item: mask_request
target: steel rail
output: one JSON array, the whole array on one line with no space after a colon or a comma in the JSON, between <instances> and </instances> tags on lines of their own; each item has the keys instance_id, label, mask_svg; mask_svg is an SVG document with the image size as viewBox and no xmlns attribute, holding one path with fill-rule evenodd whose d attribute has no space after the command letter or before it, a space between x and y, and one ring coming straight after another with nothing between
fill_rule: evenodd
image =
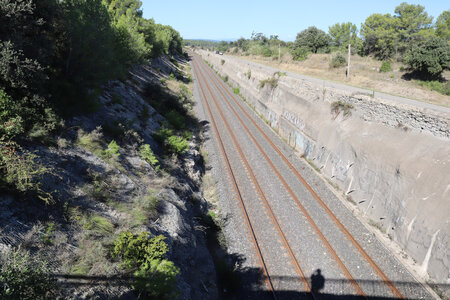
<instances>
[{"instance_id":1,"label":"steel rail","mask_svg":"<svg viewBox=\"0 0 450 300\"><path fill-rule=\"evenodd\" d=\"M348 278L360 296L366 297L365 293L361 289L345 265L339 257L331 245L320 230L317 225L307 211L281 174L270 159L247 127L234 109L226 99L231 109L253 141L264 157L278 177L283 185L297 205L301 210L316 232L329 251L337 262L340 267L345 274ZM219 91L225 100L225 95L219 90ZM210 77L211 81L213 79Z\"/></svg>"},{"instance_id":2,"label":"steel rail","mask_svg":"<svg viewBox=\"0 0 450 300\"><path fill-rule=\"evenodd\" d=\"M338 219L323 201L306 181L279 149L271 140L267 135L241 105L238 100L234 97L221 80L217 79L217 80L222 87L227 93L234 101L255 127L263 136L291 170L294 174L302 183L313 196L332 219L340 229L368 262L381 278L384 283L389 287L396 297L400 299L404 299L404 297L401 293L368 254L345 227ZM218 77L212 71L213 76Z\"/></svg>"},{"instance_id":3,"label":"steel rail","mask_svg":"<svg viewBox=\"0 0 450 300\"><path fill-rule=\"evenodd\" d=\"M227 154L224 147L223 142L214 119L204 91L199 81L198 85L208 112L215 134L216 135L221 153L226 163L228 173L232 183L235 192L239 200L240 206L250 234L252 242L254 246L257 253L258 259L263 271L264 276L267 284L271 292L273 299L277 299L273 285L269 274L257 239L252 225L246 208L238 185ZM197 75L196 71L193 67L194 74Z\"/></svg>"},{"instance_id":4,"label":"steel rail","mask_svg":"<svg viewBox=\"0 0 450 300\"><path fill-rule=\"evenodd\" d=\"M311 289L306 279L305 275L300 266L297 259L294 254L287 240L285 235L280 226L278 221L263 192L260 185L255 176L252 169L249 164L229 124L219 106L212 92L207 83L200 69L200 75L204 80L206 88L207 88L223 122L233 141L235 148L238 152L256 188L258 193L264 204L283 242L285 247L288 251L292 261L296 268L296 270L300 277L305 287L307 293L314 299L316 299L314 294ZM201 68L199 65L199 69Z\"/></svg>"}]
</instances>

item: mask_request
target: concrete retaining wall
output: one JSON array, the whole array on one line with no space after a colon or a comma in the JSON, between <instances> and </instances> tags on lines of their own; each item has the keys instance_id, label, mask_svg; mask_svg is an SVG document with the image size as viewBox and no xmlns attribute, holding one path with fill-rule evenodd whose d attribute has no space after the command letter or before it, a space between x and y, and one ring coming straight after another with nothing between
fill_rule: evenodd
<instances>
[{"instance_id":1,"label":"concrete retaining wall","mask_svg":"<svg viewBox=\"0 0 450 300\"><path fill-rule=\"evenodd\" d=\"M293 75L275 74L273 69L232 57L216 55L210 51L197 52L234 86L239 86L241 93L250 105L260 114L293 146L320 169L322 173L343 191L344 195L352 198L360 214L383 231L397 243L416 261L420 271L425 278L430 277L440 283L449 284L450 266L449 247L450 223L450 110L439 108L435 110L378 98L348 90L337 89L327 84L299 78ZM334 101L341 101L352 104L351 115L337 114L330 108ZM273 77L279 81L274 89L267 83L262 89L259 82Z\"/></svg>"}]
</instances>

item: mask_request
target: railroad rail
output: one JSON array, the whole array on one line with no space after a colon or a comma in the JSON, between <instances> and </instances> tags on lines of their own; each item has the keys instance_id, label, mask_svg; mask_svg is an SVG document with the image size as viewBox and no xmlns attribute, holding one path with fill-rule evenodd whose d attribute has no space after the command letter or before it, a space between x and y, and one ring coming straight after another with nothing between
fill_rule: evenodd
<instances>
[{"instance_id":1,"label":"railroad rail","mask_svg":"<svg viewBox=\"0 0 450 300\"><path fill-rule=\"evenodd\" d=\"M223 82L198 56L194 56L193 63L193 69L202 97L204 105L207 109L223 157L226 162L228 173L233 183L233 187L238 197L243 214L246 218L246 222L254 244L267 284L275 299L277 292L273 285L268 267L264 258L263 250L253 227L250 214L245 205L246 199L241 196L239 185L239 180L236 178L226 150L228 148L238 153L243 167L248 172L250 181L255 188L263 207L269 214L271 220L283 242L284 247L288 251L291 262L295 267L299 280L304 284L304 290L311 298L316 299L316 291L312 290L306 279L305 273L302 269L302 262L291 246L290 242L279 221L267 197L232 128L224 113L226 109L237 122L264 158L265 164L269 166L269 171L276 176L283 187L284 191L299 209L315 233L319 238L340 269L347 278L357 295L362 298L367 298L366 294L355 279L352 274L314 220L307 208L303 205L298 192L293 190L277 165L273 162L264 148L254 135L247 125L243 117L257 130L262 138L278 156L292 174L320 206L328 217L343 234L351 246L355 248L360 255L375 272L377 277L389 288L389 294L399 299L405 298L403 294L385 274L336 216L289 160L240 103ZM223 139L227 135L231 136L232 146L224 146ZM217 125L216 119L222 122L223 128ZM215 118L212 107L217 111ZM240 166L234 166L235 170ZM207 96L205 90L209 92ZM228 100L232 99L233 103Z\"/></svg>"}]
</instances>

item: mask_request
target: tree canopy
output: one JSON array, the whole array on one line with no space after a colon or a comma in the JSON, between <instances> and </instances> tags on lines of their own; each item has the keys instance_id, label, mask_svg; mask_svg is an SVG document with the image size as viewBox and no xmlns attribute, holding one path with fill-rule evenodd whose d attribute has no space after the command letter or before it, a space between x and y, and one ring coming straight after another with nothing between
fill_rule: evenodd
<instances>
[{"instance_id":1,"label":"tree canopy","mask_svg":"<svg viewBox=\"0 0 450 300\"><path fill-rule=\"evenodd\" d=\"M321 52L327 52L331 41L331 39L329 35L323 31L319 29L314 26L312 26L297 34L296 41L295 39L294 46L296 48L305 47L309 50L314 53Z\"/></svg>"}]
</instances>

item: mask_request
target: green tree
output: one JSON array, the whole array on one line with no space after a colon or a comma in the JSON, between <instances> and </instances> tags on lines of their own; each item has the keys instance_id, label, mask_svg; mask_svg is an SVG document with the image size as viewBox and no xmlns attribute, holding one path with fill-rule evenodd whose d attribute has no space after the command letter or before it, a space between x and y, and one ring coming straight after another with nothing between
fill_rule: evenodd
<instances>
[{"instance_id":1,"label":"green tree","mask_svg":"<svg viewBox=\"0 0 450 300\"><path fill-rule=\"evenodd\" d=\"M395 8L396 30L398 33L398 37L400 46L399 50L403 53L407 49L408 45L412 42L422 41L433 34L432 23L433 18L429 17L424 7L420 5L408 4L405 1Z\"/></svg>"},{"instance_id":2,"label":"green tree","mask_svg":"<svg viewBox=\"0 0 450 300\"><path fill-rule=\"evenodd\" d=\"M58 11L56 2L52 0L30 1L1 0L0 5L0 87L11 100L9 102L13 107L3 101L2 118L6 118L6 114L16 114L15 120L20 122L13 124L20 124L28 131L35 123L44 121L44 111L49 105L46 97L47 67L52 61L55 44L53 37L56 33L55 22ZM23 127L15 129L22 131ZM18 132L13 128L8 129Z\"/></svg>"},{"instance_id":3,"label":"green tree","mask_svg":"<svg viewBox=\"0 0 450 300\"><path fill-rule=\"evenodd\" d=\"M357 35L358 33L357 26L348 21L347 23L337 23L329 27L329 34L331 37L333 46L340 47L345 47L349 44L356 47L360 43Z\"/></svg>"},{"instance_id":4,"label":"green tree","mask_svg":"<svg viewBox=\"0 0 450 300\"><path fill-rule=\"evenodd\" d=\"M294 48L304 47L308 48L311 52L315 53L320 52L327 52L331 41L331 39L328 34L321 30L313 26L312 26L297 34L297 36L294 44Z\"/></svg>"},{"instance_id":5,"label":"green tree","mask_svg":"<svg viewBox=\"0 0 450 300\"><path fill-rule=\"evenodd\" d=\"M444 70L450 70L450 45L443 39L436 37L432 37L424 41L412 46L405 56L405 62L410 66L411 70L424 79L440 79L441 75Z\"/></svg>"},{"instance_id":6,"label":"green tree","mask_svg":"<svg viewBox=\"0 0 450 300\"><path fill-rule=\"evenodd\" d=\"M365 54L373 53L377 57L382 60L390 58L396 53L397 49L396 43L398 40L398 33L396 29L397 20L389 14L381 15L383 14L371 14L361 26L361 35L364 41L363 47Z\"/></svg>"},{"instance_id":7,"label":"green tree","mask_svg":"<svg viewBox=\"0 0 450 300\"><path fill-rule=\"evenodd\" d=\"M441 38L447 41L448 42L450 42L450 10L446 10L437 18L436 23L436 35Z\"/></svg>"},{"instance_id":8,"label":"green tree","mask_svg":"<svg viewBox=\"0 0 450 300\"><path fill-rule=\"evenodd\" d=\"M142 16L143 13L141 9L142 2L138 0L103 0L103 4L107 7L111 17L113 25L118 28L123 30L127 30L131 38L128 40L130 49L140 58L147 57L150 55L151 47L152 43L146 43L146 39L145 35L141 30L145 22Z\"/></svg>"}]
</instances>

